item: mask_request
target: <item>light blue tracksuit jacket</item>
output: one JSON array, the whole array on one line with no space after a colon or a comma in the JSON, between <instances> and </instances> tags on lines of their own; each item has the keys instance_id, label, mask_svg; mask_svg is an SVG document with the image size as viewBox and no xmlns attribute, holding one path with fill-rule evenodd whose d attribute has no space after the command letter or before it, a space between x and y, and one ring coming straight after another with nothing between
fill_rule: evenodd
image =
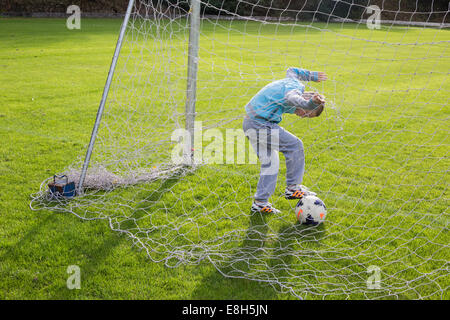
<instances>
[{"instance_id":1,"label":"light blue tracksuit jacket","mask_svg":"<svg viewBox=\"0 0 450 320\"><path fill-rule=\"evenodd\" d=\"M257 93L246 106L246 112L251 119L260 119L276 123L281 122L283 113L294 113L297 107L309 110L316 108L318 106L311 100L306 100L302 98L305 86L300 81L318 81L318 73L298 68L291 67L287 71L286 78L268 84Z\"/></svg>"},{"instance_id":2,"label":"light blue tracksuit jacket","mask_svg":"<svg viewBox=\"0 0 450 320\"><path fill-rule=\"evenodd\" d=\"M282 118L282 113L294 113L297 107L310 110L318 106L311 100L306 100L302 98L305 86L299 81L318 81L318 73L298 68L289 68L285 79L275 81L267 85L256 94L245 107L247 114L243 124L244 131L259 158L261 165L260 176L254 198L265 203L275 191L279 166L279 157L278 152L282 152L286 160L286 185L301 184L304 175L305 161L303 144L301 140L278 125Z\"/></svg>"}]
</instances>

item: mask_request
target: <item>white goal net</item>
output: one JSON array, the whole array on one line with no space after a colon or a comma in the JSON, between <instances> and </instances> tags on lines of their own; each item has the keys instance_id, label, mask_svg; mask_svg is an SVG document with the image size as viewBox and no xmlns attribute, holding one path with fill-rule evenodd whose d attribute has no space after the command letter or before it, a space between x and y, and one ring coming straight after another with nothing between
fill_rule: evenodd
<instances>
[{"instance_id":1,"label":"white goal net","mask_svg":"<svg viewBox=\"0 0 450 320\"><path fill-rule=\"evenodd\" d=\"M164 262L169 268L184 264L210 263L225 277L243 278L266 283L279 292L290 293L299 298L436 299L449 298L448 167L448 141L450 41L448 4L443 1L372 1L208 0L200 1L198 34L192 32L193 12L190 0L137 0L130 2L129 18L124 26L123 40L107 98L81 193L70 199L52 197L47 188L53 176L43 182L39 192L32 196L31 208L71 213L83 219L106 219L114 231L125 234L155 262ZM327 220L316 228L298 224L294 211L295 202L283 198L286 168L282 160L276 192L270 200L282 212L278 214L251 213L250 208L259 175L259 165L241 130L246 104L266 84L284 77L289 66L327 72L327 82L305 82L306 90L318 92L326 97L327 104L320 118L306 119L286 114L280 125L301 139L306 151L306 171L303 183L318 194L327 206ZM183 155L178 135L195 116L193 152L195 163L174 162L174 155ZM85 154L61 172L79 185ZM193 65L197 68L193 74L187 72Z\"/></svg>"}]
</instances>

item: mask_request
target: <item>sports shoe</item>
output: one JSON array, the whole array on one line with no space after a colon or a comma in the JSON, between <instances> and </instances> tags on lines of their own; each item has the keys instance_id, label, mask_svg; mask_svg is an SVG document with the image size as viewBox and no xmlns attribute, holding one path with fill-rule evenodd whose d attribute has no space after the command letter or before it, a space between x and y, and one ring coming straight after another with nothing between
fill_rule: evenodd
<instances>
[{"instance_id":1,"label":"sports shoe","mask_svg":"<svg viewBox=\"0 0 450 320\"><path fill-rule=\"evenodd\" d=\"M272 204L268 202L264 203L258 203L254 201L251 207L251 211L253 212L266 213L280 213L281 211L275 208L274 208Z\"/></svg>"},{"instance_id":2,"label":"sports shoe","mask_svg":"<svg viewBox=\"0 0 450 320\"><path fill-rule=\"evenodd\" d=\"M317 195L316 193L311 191L306 187L302 185L296 185L292 187L286 187L285 194L285 198L288 199L293 199L297 200L303 198L303 196L307 196L312 195L314 196Z\"/></svg>"}]
</instances>

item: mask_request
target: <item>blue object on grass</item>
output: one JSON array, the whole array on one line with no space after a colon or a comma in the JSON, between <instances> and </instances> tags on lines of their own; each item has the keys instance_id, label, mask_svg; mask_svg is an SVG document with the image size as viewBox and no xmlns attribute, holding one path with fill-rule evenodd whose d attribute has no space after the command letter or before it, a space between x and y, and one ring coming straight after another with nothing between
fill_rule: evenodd
<instances>
[{"instance_id":1,"label":"blue object on grass","mask_svg":"<svg viewBox=\"0 0 450 320\"><path fill-rule=\"evenodd\" d=\"M68 177L65 175L60 176L54 175L54 177L53 182L52 182L48 184L51 196L52 195L58 197L72 198L76 195L76 191L75 182L69 182Z\"/></svg>"}]
</instances>

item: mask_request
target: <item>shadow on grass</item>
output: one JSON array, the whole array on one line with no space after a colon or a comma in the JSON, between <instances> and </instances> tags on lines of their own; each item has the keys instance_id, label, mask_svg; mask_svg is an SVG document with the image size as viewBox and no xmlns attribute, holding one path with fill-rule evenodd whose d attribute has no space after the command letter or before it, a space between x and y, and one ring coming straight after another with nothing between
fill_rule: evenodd
<instances>
[{"instance_id":1,"label":"shadow on grass","mask_svg":"<svg viewBox=\"0 0 450 320\"><path fill-rule=\"evenodd\" d=\"M0 259L1 263L0 270L2 275L9 279L10 285L6 284L10 289L14 286L19 288L24 287L25 291L16 292L21 298L76 299L77 297L107 299L111 297L107 287L95 286L95 282L106 281L116 273L115 269L117 266L108 267L112 262L106 262L116 251L117 247L123 244L129 245L130 240L116 232L112 232L107 221L89 221L81 220L71 214L52 211L50 207L48 210L29 212L29 221L35 221L26 226L18 241L9 245L2 245ZM159 181L154 190L140 196L147 201L156 201L180 179L175 177ZM68 290L66 282L70 275L66 269L71 265L77 265L81 271L81 285L83 290ZM149 263L148 257L143 254L133 254L142 264ZM70 199L58 202L58 206L64 206L70 204ZM133 214L138 215L142 211L138 204ZM49 207L54 202L49 201ZM105 270L100 273L99 269ZM134 249L130 245L130 250Z\"/></svg>"},{"instance_id":2,"label":"shadow on grass","mask_svg":"<svg viewBox=\"0 0 450 320\"><path fill-rule=\"evenodd\" d=\"M235 249L232 257L222 265L214 265L217 269L202 279L202 283L194 289L190 299L276 299L274 290L270 287L261 283L243 278L244 274L249 271L253 263L259 259L263 252L267 238L268 227L267 223L268 215L257 213L252 213L250 217L250 224L246 232L241 246ZM231 275L233 277L227 277L223 275ZM232 266L229 262L233 262Z\"/></svg>"},{"instance_id":3,"label":"shadow on grass","mask_svg":"<svg viewBox=\"0 0 450 320\"><path fill-rule=\"evenodd\" d=\"M283 282L295 281L292 276L291 265L296 262L294 253L298 239L309 241L311 246L320 246L320 242L325 234L325 226L321 225L317 227L305 226L298 223L281 226L277 239L270 239L267 235L269 228L267 221L271 216L254 213L250 217L250 225L246 232L242 245L236 249L234 255L224 263L215 265L216 271L203 278L202 284L195 289L190 298L195 299L276 299L284 298L289 299L296 298L290 292L290 287L268 282L264 277L255 277L263 280L250 280L245 277L251 277L255 267L260 271L269 273L271 278L279 279ZM267 252L271 253L268 257Z\"/></svg>"},{"instance_id":4,"label":"shadow on grass","mask_svg":"<svg viewBox=\"0 0 450 320\"><path fill-rule=\"evenodd\" d=\"M137 205L133 211L128 217L124 217L120 216L114 219L119 223L120 229L126 230L130 230L134 229L138 230L141 226L139 224L140 219L144 218L149 215L148 211L148 204L157 202L159 200L163 197L165 193L169 192L184 176L177 176L175 175L163 180L159 180L160 185L151 191L148 190L137 196Z\"/></svg>"},{"instance_id":5,"label":"shadow on grass","mask_svg":"<svg viewBox=\"0 0 450 320\"><path fill-rule=\"evenodd\" d=\"M83 282L89 280L90 274L98 276L97 268L104 264L104 260L111 254L116 247L125 241L130 244L129 250L138 251L131 247L130 239L126 237L120 237L120 233L114 232L107 226L103 237L98 246L85 250L83 246L80 251L73 254L87 257L87 262L80 264L79 266L83 274ZM147 191L138 196L137 199L141 199L131 214L132 219L125 219L121 216L111 218L112 223L117 220L121 230L132 230L135 228L139 229L138 221L148 213L145 210L145 203L157 201L183 177L172 176L166 179L157 181L158 185L151 191ZM58 299L70 297L74 297L77 292L69 292L67 288L63 287L53 295L52 299ZM142 264L151 263L145 254L137 254L136 257ZM111 298L108 296L105 297L101 295L94 297L99 298Z\"/></svg>"},{"instance_id":6,"label":"shadow on grass","mask_svg":"<svg viewBox=\"0 0 450 320\"><path fill-rule=\"evenodd\" d=\"M62 299L75 298L78 290L69 290L66 285L66 280L70 276L67 272L68 265L76 265L80 267L82 274L82 286L91 274L97 274L97 269L111 253L123 240L117 234L111 233L103 222L87 229L80 226L85 222L65 214L47 214L39 212L42 217L22 235L19 241L5 248L4 252L0 257L3 267L2 273L7 273L12 281L13 286L26 288L20 292L20 299L33 299L37 298L54 299ZM88 243L85 238L101 234L102 240ZM100 293L96 298L103 298ZM87 294L83 291L82 296Z\"/></svg>"},{"instance_id":7,"label":"shadow on grass","mask_svg":"<svg viewBox=\"0 0 450 320\"><path fill-rule=\"evenodd\" d=\"M248 216L250 220L247 230L243 231L243 239L239 248L233 249L231 257L221 265L217 265L217 270L205 276L200 285L195 288L191 298L196 299L275 299L279 297L277 291L283 291L275 286L275 290L265 282L245 279L246 275L254 273L253 268L257 267L256 273L265 272L264 267L269 270L271 278L284 279L289 279L291 266L294 256L290 253L296 246L296 235L307 241L319 241L324 232L323 225L317 228L304 226L297 224L288 224L281 227L277 237L268 237L269 227L268 221L274 216L258 213L254 213ZM9 259L12 265L14 260L34 246L44 247L48 246L44 238L50 238L56 253L62 242L67 246L63 249L69 257L74 257L73 264L78 264L83 273L82 278L83 283L88 283L91 277L98 277L98 268L104 266L104 262L123 241L116 233L110 232L110 228L103 223L101 228L95 227L96 231L101 229L101 237L96 236L91 243L89 236L78 234L80 230L77 226L69 227L69 238L62 232L56 232L52 229L62 230L67 228L62 215L50 215L41 220L35 227L29 230L10 252L1 257L2 261ZM151 202L156 202L177 183L183 177L175 176L167 179L158 181L153 190L148 190L137 196L142 202L137 201L137 205L129 217L118 221L121 229L126 230L135 228L139 229L139 219L147 214L145 204ZM77 298L77 290L68 290L64 283L68 276L66 272L67 265L61 265L70 259L65 258L58 268L57 276L61 278L56 281L58 285L52 290L52 299ZM105 294L91 287L87 294L92 295L96 298L108 298ZM72 224L84 222L69 216ZM146 256L140 255L143 263L149 262ZM41 239L40 235L51 235ZM53 265L50 261L46 265ZM47 253L41 251L40 255ZM48 252L50 256L55 253ZM83 296L87 297L84 291ZM96 279L91 279L91 283Z\"/></svg>"}]
</instances>

